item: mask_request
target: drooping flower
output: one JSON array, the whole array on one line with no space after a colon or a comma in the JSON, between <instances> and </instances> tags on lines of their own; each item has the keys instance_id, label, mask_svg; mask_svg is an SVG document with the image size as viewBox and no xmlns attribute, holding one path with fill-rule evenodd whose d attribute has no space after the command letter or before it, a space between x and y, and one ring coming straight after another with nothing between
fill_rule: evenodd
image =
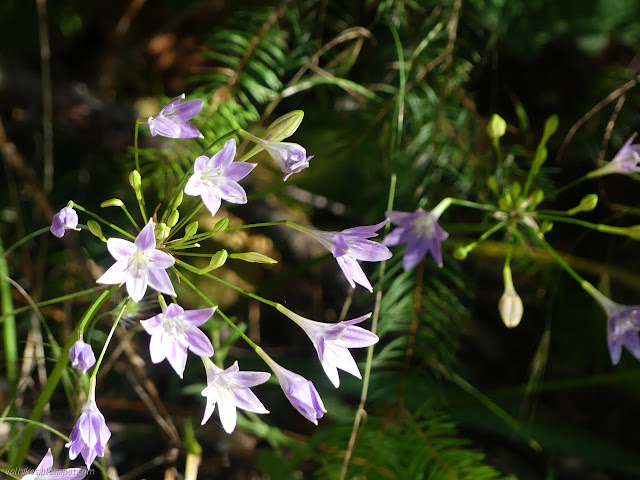
<instances>
[{"instance_id":1,"label":"drooping flower","mask_svg":"<svg viewBox=\"0 0 640 480\"><path fill-rule=\"evenodd\" d=\"M368 347L378 342L379 338L373 333L363 328L353 326L369 318L371 314L364 315L357 318L336 323L326 323L309 320L279 305L277 309L290 318L304 330L311 340L316 350L322 366L329 379L337 389L340 383L338 369L342 370L355 376L361 378L360 372L356 363L348 349Z\"/></svg>"},{"instance_id":2,"label":"drooping flower","mask_svg":"<svg viewBox=\"0 0 640 480\"><path fill-rule=\"evenodd\" d=\"M57 213L54 215L50 230L53 235L59 238L62 238L67 230L73 229L77 229L78 221L78 216L75 210L71 207L68 206L63 208Z\"/></svg>"},{"instance_id":3,"label":"drooping flower","mask_svg":"<svg viewBox=\"0 0 640 480\"><path fill-rule=\"evenodd\" d=\"M102 284L119 284L126 281L127 292L135 303L140 301L144 295L148 286L158 291L173 296L177 295L167 273L166 269L174 265L175 261L173 257L167 253L156 249L156 242L154 230L154 224L151 219L146 226L139 233L134 242L118 238L110 238L107 242L107 248L116 261L96 282Z\"/></svg>"},{"instance_id":4,"label":"drooping flower","mask_svg":"<svg viewBox=\"0 0 640 480\"><path fill-rule=\"evenodd\" d=\"M596 300L607 315L607 344L613 366L620 362L623 346L640 361L640 305L629 306L616 303L607 297L587 281L583 280L580 286Z\"/></svg>"},{"instance_id":5,"label":"drooping flower","mask_svg":"<svg viewBox=\"0 0 640 480\"><path fill-rule=\"evenodd\" d=\"M54 479L65 480L82 480L87 474L89 470L82 468L72 468L57 470L52 470L53 464L53 458L51 449L49 449L38 466L30 473L22 477L22 480L50 480Z\"/></svg>"},{"instance_id":6,"label":"drooping flower","mask_svg":"<svg viewBox=\"0 0 640 480\"><path fill-rule=\"evenodd\" d=\"M635 133L621 148L610 162L602 167L592 171L588 175L588 177L593 178L615 173L626 174L640 171L640 144L631 144L637 135Z\"/></svg>"},{"instance_id":7,"label":"drooping flower","mask_svg":"<svg viewBox=\"0 0 640 480\"><path fill-rule=\"evenodd\" d=\"M203 137L199 130L192 126L189 121L197 115L203 109L204 102L199 99L191 100L180 103L185 98L185 94L183 94L164 106L158 114L149 117L147 122L152 136L158 135L170 138L179 138L181 139Z\"/></svg>"},{"instance_id":8,"label":"drooping flower","mask_svg":"<svg viewBox=\"0 0 640 480\"><path fill-rule=\"evenodd\" d=\"M272 370L276 376L285 395L295 409L311 422L317 425L317 420L323 417L326 410L320 397L315 387L312 382L297 374L281 366L277 363L262 350L258 348L256 352L262 357Z\"/></svg>"},{"instance_id":9,"label":"drooping flower","mask_svg":"<svg viewBox=\"0 0 640 480\"><path fill-rule=\"evenodd\" d=\"M420 208L413 212L391 211L386 212L387 217L396 227L383 241L383 245L394 246L402 243L406 244L403 260L403 267L405 271L413 270L425 256L428 251L438 266L443 267L441 242L448 238L448 233L441 228L435 215Z\"/></svg>"},{"instance_id":10,"label":"drooping flower","mask_svg":"<svg viewBox=\"0 0 640 480\"><path fill-rule=\"evenodd\" d=\"M74 344L69 351L69 357L72 367L81 370L85 372L93 366L96 362L94 353L90 345L84 342L82 338L79 338Z\"/></svg>"},{"instance_id":11,"label":"drooping flower","mask_svg":"<svg viewBox=\"0 0 640 480\"><path fill-rule=\"evenodd\" d=\"M187 195L201 196L205 205L212 215L215 215L220 207L222 199L232 203L241 204L247 203L246 191L237 183L252 171L256 164L245 162L233 162L236 151L236 141L232 139L225 143L224 147L212 157L201 156L196 159L194 167L194 173L187 182L184 191Z\"/></svg>"},{"instance_id":12,"label":"drooping flower","mask_svg":"<svg viewBox=\"0 0 640 480\"><path fill-rule=\"evenodd\" d=\"M374 262L386 260L393 256L388 248L382 244L374 242L367 239L378 236L376 232L386 224L387 220L378 224L347 229L340 232L327 232L308 229L298 226L300 230L312 236L322 244L333 254L350 285L354 288L356 283L372 292L373 288L357 260Z\"/></svg>"},{"instance_id":13,"label":"drooping flower","mask_svg":"<svg viewBox=\"0 0 640 480\"><path fill-rule=\"evenodd\" d=\"M187 349L202 357L211 357L214 352L210 339L198 327L203 324L213 315L215 308L211 308L196 310L185 310L177 304L172 303L167 307L166 311L141 322L142 326L151 336L149 347L152 363L160 363L166 358L177 373L182 379L187 359Z\"/></svg>"},{"instance_id":14,"label":"drooping flower","mask_svg":"<svg viewBox=\"0 0 640 480\"><path fill-rule=\"evenodd\" d=\"M262 147L278 164L285 175L284 180L286 181L292 174L297 173L304 169L309 167L309 162L314 156L307 156L305 148L298 144L287 142L278 142L266 140L255 136L245 131L241 131L240 133Z\"/></svg>"},{"instance_id":15,"label":"drooping flower","mask_svg":"<svg viewBox=\"0 0 640 480\"><path fill-rule=\"evenodd\" d=\"M264 383L269 379L270 374L265 372L239 371L237 361L230 367L224 370L218 367L208 358L203 357L207 378L207 386L202 391L202 395L207 398L206 406L203 419L201 423L203 426L207 422L213 413L217 402L220 420L225 431L230 434L235 428L237 417L236 407L255 413L264 414L270 413L249 388Z\"/></svg>"},{"instance_id":16,"label":"drooping flower","mask_svg":"<svg viewBox=\"0 0 640 480\"><path fill-rule=\"evenodd\" d=\"M78 455L82 455L88 469L97 456L104 457L105 446L111 436L111 432L107 426L103 415L98 409L95 400L95 382L91 382L89 397L82 414L74 427L70 435L70 441L65 445L69 450L69 459L74 460Z\"/></svg>"}]
</instances>

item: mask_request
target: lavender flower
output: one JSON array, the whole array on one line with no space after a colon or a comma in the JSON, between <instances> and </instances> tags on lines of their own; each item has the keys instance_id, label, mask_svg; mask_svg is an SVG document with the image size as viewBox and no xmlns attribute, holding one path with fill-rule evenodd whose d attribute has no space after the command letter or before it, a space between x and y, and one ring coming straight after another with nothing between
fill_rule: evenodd
<instances>
[{"instance_id":1,"label":"lavender flower","mask_svg":"<svg viewBox=\"0 0 640 480\"><path fill-rule=\"evenodd\" d=\"M438 266L443 267L441 242L448 238L448 233L441 228L435 215L418 208L415 212L388 211L386 214L390 221L397 226L384 240L383 245L392 246L402 243L407 243L403 259L403 267L405 271L413 270L425 256L428 251Z\"/></svg>"},{"instance_id":2,"label":"lavender flower","mask_svg":"<svg viewBox=\"0 0 640 480\"><path fill-rule=\"evenodd\" d=\"M353 325L368 319L372 314L363 315L357 318L336 323L324 323L310 320L300 316L282 306L278 306L278 310L290 318L304 330L311 340L317 352L322 366L328 377L335 387L339 387L340 382L338 372L338 368L359 378L361 377L358 367L348 349L368 347L378 342L379 338L368 330Z\"/></svg>"},{"instance_id":3,"label":"lavender flower","mask_svg":"<svg viewBox=\"0 0 640 480\"><path fill-rule=\"evenodd\" d=\"M207 399L202 425L206 423L213 413L217 402L221 424L227 433L231 433L235 429L237 417L236 408L240 408L254 413L265 414L270 413L249 388L266 382L271 374L264 372L254 372L250 371L240 372L236 361L231 367L224 370L218 367L207 358L203 357L207 378L207 386L203 389L202 393Z\"/></svg>"},{"instance_id":4,"label":"lavender flower","mask_svg":"<svg viewBox=\"0 0 640 480\"><path fill-rule=\"evenodd\" d=\"M141 322L142 326L151 336L149 347L152 363L160 363L166 358L177 373L182 379L187 359L187 349L202 357L209 357L213 355L214 351L210 340L198 327L203 324L213 315L215 308L210 308L198 310L185 310L177 304L171 303L164 312Z\"/></svg>"},{"instance_id":5,"label":"lavender flower","mask_svg":"<svg viewBox=\"0 0 640 480\"><path fill-rule=\"evenodd\" d=\"M54 215L50 230L53 235L59 238L62 238L67 230L72 229L77 229L78 221L78 216L75 210L71 207L68 206L61 209L58 213Z\"/></svg>"},{"instance_id":6,"label":"lavender flower","mask_svg":"<svg viewBox=\"0 0 640 480\"><path fill-rule=\"evenodd\" d=\"M96 362L94 353L90 345L84 342L82 338L79 338L74 344L69 351L69 357L72 367L81 370L85 372L93 366Z\"/></svg>"},{"instance_id":7,"label":"lavender flower","mask_svg":"<svg viewBox=\"0 0 640 480\"><path fill-rule=\"evenodd\" d=\"M87 475L88 470L81 468L72 468L60 470L52 470L53 464L53 458L51 449L49 449L38 466L29 474L23 476L21 480L50 480L54 479L65 480L81 480Z\"/></svg>"},{"instance_id":8,"label":"lavender flower","mask_svg":"<svg viewBox=\"0 0 640 480\"><path fill-rule=\"evenodd\" d=\"M187 122L200 113L203 107L203 101L198 99L180 103L185 97L184 93L169 103L157 114L148 118L148 123L152 137L158 135L170 138L179 138L181 139L203 137L199 130Z\"/></svg>"},{"instance_id":9,"label":"lavender flower","mask_svg":"<svg viewBox=\"0 0 640 480\"><path fill-rule=\"evenodd\" d=\"M245 162L233 162L236 151L236 141L232 139L225 143L224 147L212 157L201 156L196 159L194 167L194 173L187 182L184 191L187 195L201 196L204 203L212 215L215 215L220 207L222 199L232 203L241 204L247 203L246 192L237 182L248 175L256 165Z\"/></svg>"},{"instance_id":10,"label":"lavender flower","mask_svg":"<svg viewBox=\"0 0 640 480\"><path fill-rule=\"evenodd\" d=\"M286 369L278 364L261 349L258 347L256 351L265 361L275 374L285 395L295 409L311 422L317 425L317 420L323 417L326 410L320 397L312 382L297 374Z\"/></svg>"},{"instance_id":11,"label":"lavender flower","mask_svg":"<svg viewBox=\"0 0 640 480\"><path fill-rule=\"evenodd\" d=\"M620 361L623 346L640 361L640 340L639 336L640 328L640 305L630 306L622 305L612 301L587 281L583 279L581 285L600 305L608 317L607 322L607 342L612 364L615 365Z\"/></svg>"},{"instance_id":12,"label":"lavender flower","mask_svg":"<svg viewBox=\"0 0 640 480\"><path fill-rule=\"evenodd\" d=\"M116 261L96 282L102 284L118 284L126 282L127 291L134 302L140 301L144 295L148 286L158 291L173 296L177 295L165 270L174 265L175 261L171 255L156 249L156 242L154 230L154 224L151 219L148 224L141 230L133 243L119 238L110 238L107 243L107 248Z\"/></svg>"},{"instance_id":13,"label":"lavender flower","mask_svg":"<svg viewBox=\"0 0 640 480\"><path fill-rule=\"evenodd\" d=\"M98 409L95 400L95 382L92 382L90 387L89 398L81 415L73 429L70 435L70 441L65 445L69 450L69 457L72 461L81 453L88 469L97 456L104 457L105 446L112 434L106 424L104 417Z\"/></svg>"},{"instance_id":14,"label":"lavender flower","mask_svg":"<svg viewBox=\"0 0 640 480\"><path fill-rule=\"evenodd\" d=\"M386 224L387 219L379 224L352 228L337 232L325 232L317 230L311 230L297 226L300 230L312 236L326 247L336 259L350 285L354 288L356 283L372 292L373 289L357 260L375 262L389 259L392 255L387 247L367 239L378 236L376 232Z\"/></svg>"},{"instance_id":15,"label":"lavender flower","mask_svg":"<svg viewBox=\"0 0 640 480\"><path fill-rule=\"evenodd\" d=\"M286 181L292 174L297 173L304 169L309 167L309 162L314 156L307 156L305 148L298 144L287 142L278 142L266 140L255 136L243 130L239 134L250 139L263 148L278 164L285 175L284 180Z\"/></svg>"},{"instance_id":16,"label":"lavender flower","mask_svg":"<svg viewBox=\"0 0 640 480\"><path fill-rule=\"evenodd\" d=\"M640 171L640 144L631 144L637 135L635 133L621 148L610 162L602 167L590 172L587 176L592 178L615 173L625 174Z\"/></svg>"}]
</instances>

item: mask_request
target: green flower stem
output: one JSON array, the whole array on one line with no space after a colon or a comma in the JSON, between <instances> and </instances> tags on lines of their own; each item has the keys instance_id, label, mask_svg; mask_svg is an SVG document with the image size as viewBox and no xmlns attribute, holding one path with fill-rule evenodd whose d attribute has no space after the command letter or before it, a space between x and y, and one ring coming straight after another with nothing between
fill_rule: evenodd
<instances>
[{"instance_id":1,"label":"green flower stem","mask_svg":"<svg viewBox=\"0 0 640 480\"><path fill-rule=\"evenodd\" d=\"M189 215L183 219L179 221L177 225L172 228L167 241L170 239L184 226L199 212L203 205L202 201L199 201L197 205Z\"/></svg>"},{"instance_id":2,"label":"green flower stem","mask_svg":"<svg viewBox=\"0 0 640 480\"><path fill-rule=\"evenodd\" d=\"M287 225L292 222L285 220L279 220L281 221L265 222L258 223L241 225L239 226L229 227L224 231L232 231L252 228L263 227L283 225L289 226Z\"/></svg>"},{"instance_id":3,"label":"green flower stem","mask_svg":"<svg viewBox=\"0 0 640 480\"><path fill-rule=\"evenodd\" d=\"M3 336L4 354L6 365L6 377L8 385L8 389L9 399L11 403L9 410L9 415L15 415L16 410L15 401L17 395L18 379L18 348L15 318L13 314L6 314L13 310L13 300L11 294L11 288L9 282L4 278L9 278L9 268L5 257L3 254L0 258L0 274L3 278L0 281L0 305L3 316L6 315L3 325ZM14 442L11 446L9 457L9 462L13 463L17 454L17 446ZM17 434L15 426L13 423L10 427L9 439L15 439ZM4 246L0 238L0 253L4 253Z\"/></svg>"},{"instance_id":4,"label":"green flower stem","mask_svg":"<svg viewBox=\"0 0 640 480\"><path fill-rule=\"evenodd\" d=\"M216 308L216 313L218 313L225 321L230 326L257 352L260 347L247 336L233 321L222 312L220 310L209 298L190 281L185 277L187 276L182 275L181 278L184 282L210 306Z\"/></svg>"},{"instance_id":5,"label":"green flower stem","mask_svg":"<svg viewBox=\"0 0 640 480\"><path fill-rule=\"evenodd\" d=\"M121 208L124 212L132 224L136 229L138 231L140 231L140 228L136 221L135 221L125 205L121 205Z\"/></svg>"},{"instance_id":6,"label":"green flower stem","mask_svg":"<svg viewBox=\"0 0 640 480\"><path fill-rule=\"evenodd\" d=\"M51 299L32 304L4 313L0 317L0 323L2 323L7 316L13 316L33 308L36 307L40 307L58 303L67 300L79 297L93 293L108 288L105 286L101 286L79 291L74 293L61 296Z\"/></svg>"},{"instance_id":7,"label":"green flower stem","mask_svg":"<svg viewBox=\"0 0 640 480\"><path fill-rule=\"evenodd\" d=\"M596 177L593 174L594 171L590 172L575 180L561 187L546 198L551 199L568 190L576 186L584 181Z\"/></svg>"},{"instance_id":8,"label":"green flower stem","mask_svg":"<svg viewBox=\"0 0 640 480\"><path fill-rule=\"evenodd\" d=\"M86 311L81 321L71 334L68 340L60 354L53 369L50 373L47 382L39 396L33 409L30 418L31 421L38 422L41 418L45 407L54 392L69 361L69 351L90 320L94 317L98 310L118 288L116 284L103 292ZM17 456L11 466L16 467L22 464L30 447L34 429L34 425L30 425L23 430Z\"/></svg>"},{"instance_id":9,"label":"green flower stem","mask_svg":"<svg viewBox=\"0 0 640 480\"><path fill-rule=\"evenodd\" d=\"M496 208L494 206L450 197L446 197L438 205L431 210L431 214L435 216L437 220L442 214L449 206L454 205L460 206L487 211L496 211Z\"/></svg>"},{"instance_id":10,"label":"green flower stem","mask_svg":"<svg viewBox=\"0 0 640 480\"><path fill-rule=\"evenodd\" d=\"M56 435L63 440L67 442L70 440L68 436L50 426L40 422L24 418L18 417L0 417L0 422L25 423L31 425L35 427L39 427L52 433Z\"/></svg>"},{"instance_id":11,"label":"green flower stem","mask_svg":"<svg viewBox=\"0 0 640 480\"><path fill-rule=\"evenodd\" d=\"M514 289L511 270L510 266L510 262L512 257L513 249L513 236L509 243L509 244L503 268L503 278L505 290L510 289Z\"/></svg>"},{"instance_id":12,"label":"green flower stem","mask_svg":"<svg viewBox=\"0 0 640 480\"><path fill-rule=\"evenodd\" d=\"M498 231L504 227L507 223L507 221L502 221L497 223L490 228L486 231L476 240L472 242L464 247L467 253L471 252L480 243L485 240Z\"/></svg>"},{"instance_id":13,"label":"green flower stem","mask_svg":"<svg viewBox=\"0 0 640 480\"><path fill-rule=\"evenodd\" d=\"M4 258L17 248L25 243L38 236L42 234L50 231L50 227L44 227L40 229L20 239L20 240L4 251L0 257Z\"/></svg>"},{"instance_id":14,"label":"green flower stem","mask_svg":"<svg viewBox=\"0 0 640 480\"><path fill-rule=\"evenodd\" d=\"M139 125L147 123L147 120L142 118L138 118L135 123L134 142L134 152L136 169L139 174L142 175L140 167L139 159L138 136ZM146 207L143 192L143 188L141 183L140 188L140 192L136 191L136 196L139 206L142 217L143 222L146 223L148 218L146 212Z\"/></svg>"},{"instance_id":15,"label":"green flower stem","mask_svg":"<svg viewBox=\"0 0 640 480\"><path fill-rule=\"evenodd\" d=\"M254 299L270 306L274 308L278 309L279 305L278 303L264 298L260 296L247 291L241 287L235 285L209 273L204 273L202 275L219 283L235 290L244 295ZM176 264L179 265L186 270L194 273L199 274L199 269L198 269L183 261L179 259L176 259Z\"/></svg>"},{"instance_id":16,"label":"green flower stem","mask_svg":"<svg viewBox=\"0 0 640 480\"><path fill-rule=\"evenodd\" d=\"M626 236L631 236L631 238L636 238L631 235L628 227L617 227L604 224L596 224L578 219L546 214L539 214L538 217L542 219L564 223L568 223L578 225L583 227L610 234Z\"/></svg>"},{"instance_id":17,"label":"green flower stem","mask_svg":"<svg viewBox=\"0 0 640 480\"><path fill-rule=\"evenodd\" d=\"M130 299L128 296L127 298L123 303L115 319L101 352L99 357L92 372L90 379L91 382L95 382L101 364L103 359L112 337L119 322Z\"/></svg>"},{"instance_id":18,"label":"green flower stem","mask_svg":"<svg viewBox=\"0 0 640 480\"><path fill-rule=\"evenodd\" d=\"M100 222L108 226L122 234L131 239L135 239L135 237L129 233L124 230L101 217L94 213L86 209L80 205L73 201L73 206L79 210L85 213L94 218Z\"/></svg>"},{"instance_id":19,"label":"green flower stem","mask_svg":"<svg viewBox=\"0 0 640 480\"><path fill-rule=\"evenodd\" d=\"M242 225L233 227L227 227L223 232L252 228L284 225L304 233L309 233L309 232L296 224L288 220L279 220L281 221L266 222ZM189 238L187 242L179 244L179 248L187 248L192 246L197 243L212 237L213 236L218 233L223 233L220 231L215 231L211 232L207 232L192 236L194 237Z\"/></svg>"},{"instance_id":20,"label":"green flower stem","mask_svg":"<svg viewBox=\"0 0 640 480\"><path fill-rule=\"evenodd\" d=\"M586 281L562 258L544 238L540 238L537 232L530 227L528 227L533 235L542 246L561 267L573 278L582 286Z\"/></svg>"}]
</instances>

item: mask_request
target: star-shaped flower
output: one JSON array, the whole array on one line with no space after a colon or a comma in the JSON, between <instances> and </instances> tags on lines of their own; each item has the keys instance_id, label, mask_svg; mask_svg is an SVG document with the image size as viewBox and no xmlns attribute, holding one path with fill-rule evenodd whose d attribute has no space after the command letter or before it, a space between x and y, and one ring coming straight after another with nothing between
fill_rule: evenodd
<instances>
[{"instance_id":1,"label":"star-shaped flower","mask_svg":"<svg viewBox=\"0 0 640 480\"><path fill-rule=\"evenodd\" d=\"M53 464L53 458L51 449L49 449L38 466L29 474L23 476L21 480L51 480L55 479L64 480L82 480L87 474L89 470L82 468L73 468L58 470L52 470Z\"/></svg>"},{"instance_id":2,"label":"star-shaped flower","mask_svg":"<svg viewBox=\"0 0 640 480\"><path fill-rule=\"evenodd\" d=\"M322 366L328 377L335 387L339 387L340 382L338 372L338 368L359 378L361 377L358 367L348 348L364 348L376 343L380 340L376 335L365 329L354 325L368 319L372 314L363 315L357 318L336 323L324 323L307 319L279 305L278 310L285 314L300 326L310 338L316 350Z\"/></svg>"},{"instance_id":3,"label":"star-shaped flower","mask_svg":"<svg viewBox=\"0 0 640 480\"><path fill-rule=\"evenodd\" d=\"M71 207L64 207L59 212L54 215L50 230L53 235L59 238L62 238L67 230L72 229L77 229L78 221L78 216L75 210Z\"/></svg>"},{"instance_id":4,"label":"star-shaped flower","mask_svg":"<svg viewBox=\"0 0 640 480\"><path fill-rule=\"evenodd\" d=\"M403 267L405 271L413 270L420 262L428 251L440 268L443 264L441 242L448 238L448 233L441 228L436 217L432 214L422 209L418 209L414 212L391 211L385 212L390 221L398 227L385 237L383 244L389 246L394 246L402 243L406 244L403 260Z\"/></svg>"},{"instance_id":5,"label":"star-shaped flower","mask_svg":"<svg viewBox=\"0 0 640 480\"><path fill-rule=\"evenodd\" d=\"M194 173L189 179L183 192L192 196L201 196L205 205L212 215L215 215L220 207L222 198L230 203L243 204L247 203L246 191L237 182L248 175L256 165L248 162L233 162L236 151L236 141L232 139L225 143L224 147L212 157L201 156L196 159L194 166Z\"/></svg>"},{"instance_id":6,"label":"star-shaped flower","mask_svg":"<svg viewBox=\"0 0 640 480\"><path fill-rule=\"evenodd\" d=\"M615 365L620 361L623 346L640 361L640 340L639 336L640 328L640 305L630 306L615 304L618 306L609 315L607 322L607 343L612 363Z\"/></svg>"},{"instance_id":7,"label":"star-shaped flower","mask_svg":"<svg viewBox=\"0 0 640 480\"><path fill-rule=\"evenodd\" d=\"M213 355L214 350L210 340L198 327L203 324L213 315L215 308L211 308L196 310L185 310L177 304L172 303L167 307L166 311L146 320L141 321L142 326L151 336L149 348L152 363L160 363L166 358L177 373L182 379L187 359L187 349L202 357L209 357Z\"/></svg>"},{"instance_id":8,"label":"star-shaped flower","mask_svg":"<svg viewBox=\"0 0 640 480\"><path fill-rule=\"evenodd\" d=\"M640 144L631 144L635 138L635 133L620 149L611 161L602 167L595 170L589 173L588 176L592 178L615 173L625 174L640 171Z\"/></svg>"},{"instance_id":9,"label":"star-shaped flower","mask_svg":"<svg viewBox=\"0 0 640 480\"><path fill-rule=\"evenodd\" d=\"M167 273L166 269L174 265L175 261L171 255L157 249L153 221L152 220L141 230L134 242L118 238L110 238L107 242L107 248L116 261L96 282L102 284L118 284L126 282L127 292L135 303L143 298L148 286L158 291L173 296L177 295Z\"/></svg>"},{"instance_id":10,"label":"star-shaped flower","mask_svg":"<svg viewBox=\"0 0 640 480\"><path fill-rule=\"evenodd\" d=\"M185 93L168 103L158 114L148 117L148 123L152 137L158 135L170 138L179 138L181 139L203 137L199 130L194 127L188 122L202 110L204 102L199 99L187 101L180 103L185 97Z\"/></svg>"},{"instance_id":11,"label":"star-shaped flower","mask_svg":"<svg viewBox=\"0 0 640 480\"><path fill-rule=\"evenodd\" d=\"M264 414L270 413L249 388L264 383L269 379L270 374L265 372L240 371L237 362L225 370L218 367L207 358L203 357L207 378L207 386L201 392L207 399L202 425L206 423L212 415L217 404L221 423L226 432L230 433L235 429L237 417L236 407L255 413Z\"/></svg>"},{"instance_id":12,"label":"star-shaped flower","mask_svg":"<svg viewBox=\"0 0 640 480\"><path fill-rule=\"evenodd\" d=\"M333 254L349 283L354 289L356 283L372 292L373 288L357 260L375 262L389 259L392 255L387 247L367 239L378 236L376 232L386 224L387 220L378 224L347 229L340 232L327 232L302 228L302 230L315 238L327 248Z\"/></svg>"}]
</instances>

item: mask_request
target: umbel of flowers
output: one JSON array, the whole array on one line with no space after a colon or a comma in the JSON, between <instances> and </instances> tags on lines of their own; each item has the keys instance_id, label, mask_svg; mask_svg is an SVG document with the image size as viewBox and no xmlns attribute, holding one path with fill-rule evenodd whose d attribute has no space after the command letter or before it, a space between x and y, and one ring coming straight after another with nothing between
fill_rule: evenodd
<instances>
[{"instance_id":1,"label":"umbel of flowers","mask_svg":"<svg viewBox=\"0 0 640 480\"><path fill-rule=\"evenodd\" d=\"M218 212L223 201L234 204L247 204L247 195L241 183L258 165L245 161L263 150L275 161L285 180L309 167L312 156L308 156L304 147L283 140L294 134L304 117L301 111L290 112L274 121L261 138L243 130L233 131L213 141L194 161L192 167L177 184L173 195L162 214L147 215L144 197L144 179L140 173L137 145L139 125L146 123L152 136L180 139L202 138L202 134L192 123L205 104L200 100L188 100L182 95L166 105L158 114L137 122L135 140L136 168L129 177L142 218L141 229L121 199L111 199L102 203L102 207L119 207L124 211L135 231L115 225L76 203L70 202L54 218L50 232L60 238L72 230L88 230L103 241L113 261L96 282L110 287L100 298L101 303L122 286L126 296L117 309L118 313L97 361L91 347L83 338L83 331L100 303L93 304L76 329L77 340L67 353L73 367L86 374L91 369L87 401L66 445L71 459L81 456L88 468L97 457L102 457L111 434L108 424L96 401L97 375L103 358L128 302L139 302L154 290L162 311L149 318L139 320L149 337L149 359L154 363L167 362L181 379L190 356L199 357L203 363L207 386L201 391L206 400L202 423L206 423L217 409L223 429L230 434L236 426L237 408L264 415L270 413L252 389L266 382L271 374L266 372L242 371L237 362L226 368L213 362L214 348L203 327L213 315L219 315L251 346L274 374L291 405L307 419L316 424L326 411L319 393L311 381L277 363L199 290L189 277L199 275L212 279L275 308L298 325L309 337L317 352L320 365L336 388L340 383L338 369L360 378L360 371L349 349L369 347L379 340L375 334L357 325L369 319L370 313L338 323L328 323L307 319L277 303L250 293L215 276L211 272L229 260L273 263L271 259L256 252L235 252L230 254L224 250L211 255L208 267L198 268L178 257L186 251L193 252L204 240L228 229L228 220L222 220L209 232L198 232L198 221L190 221L203 205L212 216ZM387 220L374 225L354 227L338 232L326 232L285 220L277 222L263 223L256 226L283 225L303 233L326 247L332 254L352 288L358 284L373 292L373 288L359 262L377 262L389 259L392 255L387 246L373 240ZM181 302L175 287L178 282L191 289L208 304L206 308L193 309ZM256 146L241 160L236 159L236 135L252 140ZM196 203L182 219L178 209L186 199ZM87 215L86 227L79 224L77 210ZM217 153L207 154L218 146ZM447 238L441 232L437 238Z\"/></svg>"}]
</instances>

